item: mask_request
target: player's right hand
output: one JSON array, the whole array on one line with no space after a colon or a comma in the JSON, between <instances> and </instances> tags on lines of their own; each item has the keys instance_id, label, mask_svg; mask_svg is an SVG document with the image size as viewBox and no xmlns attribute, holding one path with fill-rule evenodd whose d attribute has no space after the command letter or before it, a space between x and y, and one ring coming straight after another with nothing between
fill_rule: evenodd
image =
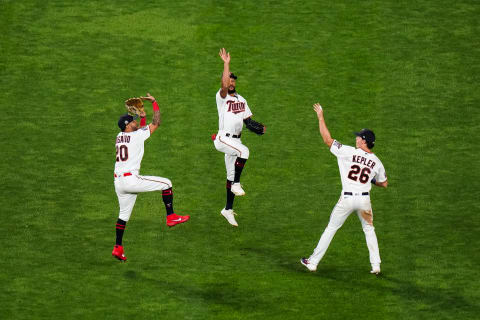
<instances>
[{"instance_id":1,"label":"player's right hand","mask_svg":"<svg viewBox=\"0 0 480 320\"><path fill-rule=\"evenodd\" d=\"M323 110L322 106L318 103L317 103L313 105L313 107L315 111L317 114L317 116L323 116Z\"/></svg>"},{"instance_id":2,"label":"player's right hand","mask_svg":"<svg viewBox=\"0 0 480 320\"><path fill-rule=\"evenodd\" d=\"M230 63L230 55L224 48L220 49L219 54L219 55L225 63Z\"/></svg>"}]
</instances>

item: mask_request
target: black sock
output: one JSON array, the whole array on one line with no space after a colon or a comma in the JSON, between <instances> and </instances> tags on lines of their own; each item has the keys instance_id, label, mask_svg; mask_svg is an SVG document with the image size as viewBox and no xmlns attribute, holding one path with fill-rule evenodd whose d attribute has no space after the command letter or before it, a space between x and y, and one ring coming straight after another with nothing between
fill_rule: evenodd
<instances>
[{"instance_id":1,"label":"black sock","mask_svg":"<svg viewBox=\"0 0 480 320\"><path fill-rule=\"evenodd\" d=\"M124 232L126 225L127 222L120 219L118 219L116 225L116 245L122 245L122 241Z\"/></svg>"},{"instance_id":2,"label":"black sock","mask_svg":"<svg viewBox=\"0 0 480 320\"><path fill-rule=\"evenodd\" d=\"M227 197L225 209L228 210L233 208L233 204L235 195L232 191L231 193L231 187L232 181L228 180L227 181L226 185Z\"/></svg>"},{"instance_id":3,"label":"black sock","mask_svg":"<svg viewBox=\"0 0 480 320\"><path fill-rule=\"evenodd\" d=\"M235 162L235 170L234 183L236 183L240 182L240 177L245 164L247 160L247 159L242 158L238 157L237 158Z\"/></svg>"},{"instance_id":4,"label":"black sock","mask_svg":"<svg viewBox=\"0 0 480 320\"><path fill-rule=\"evenodd\" d=\"M173 193L172 188L168 188L170 189L163 190L162 195L163 201L165 205L166 211L167 216L170 215L174 213L173 206Z\"/></svg>"}]
</instances>

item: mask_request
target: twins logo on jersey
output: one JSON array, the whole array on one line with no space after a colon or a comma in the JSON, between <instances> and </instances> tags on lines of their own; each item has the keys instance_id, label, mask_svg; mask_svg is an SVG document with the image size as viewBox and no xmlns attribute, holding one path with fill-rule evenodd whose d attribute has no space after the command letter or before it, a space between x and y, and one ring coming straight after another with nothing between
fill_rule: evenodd
<instances>
[{"instance_id":1,"label":"twins logo on jersey","mask_svg":"<svg viewBox=\"0 0 480 320\"><path fill-rule=\"evenodd\" d=\"M228 108L227 112L232 112L235 114L246 111L245 110L245 103L243 102L235 102L234 100L230 100L226 102L228 106Z\"/></svg>"}]
</instances>

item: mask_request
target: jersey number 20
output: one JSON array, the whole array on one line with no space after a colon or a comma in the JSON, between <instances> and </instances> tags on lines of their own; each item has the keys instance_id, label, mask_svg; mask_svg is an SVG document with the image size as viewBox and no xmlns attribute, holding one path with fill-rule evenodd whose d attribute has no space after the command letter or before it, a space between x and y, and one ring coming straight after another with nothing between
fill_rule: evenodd
<instances>
[{"instance_id":1,"label":"jersey number 20","mask_svg":"<svg viewBox=\"0 0 480 320\"><path fill-rule=\"evenodd\" d=\"M360 166L356 165L352 165L351 168L351 170L348 175L348 178L355 181L359 180L358 181L364 184L369 181L369 175L371 171L370 169L366 167L361 170ZM357 175L360 173L360 176Z\"/></svg>"},{"instance_id":2,"label":"jersey number 20","mask_svg":"<svg viewBox=\"0 0 480 320\"><path fill-rule=\"evenodd\" d=\"M116 162L122 161L126 161L128 158L128 149L126 145L121 145L120 147L116 146Z\"/></svg>"}]
</instances>

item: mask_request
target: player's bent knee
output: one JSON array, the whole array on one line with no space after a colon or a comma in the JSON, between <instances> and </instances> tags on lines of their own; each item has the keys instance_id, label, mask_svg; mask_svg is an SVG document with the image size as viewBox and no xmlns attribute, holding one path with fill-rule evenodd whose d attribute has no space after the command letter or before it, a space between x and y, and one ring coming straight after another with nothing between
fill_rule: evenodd
<instances>
[{"instance_id":1,"label":"player's bent knee","mask_svg":"<svg viewBox=\"0 0 480 320\"><path fill-rule=\"evenodd\" d=\"M249 157L249 150L246 146L241 152L241 156L240 156L241 158L248 159Z\"/></svg>"},{"instance_id":2,"label":"player's bent knee","mask_svg":"<svg viewBox=\"0 0 480 320\"><path fill-rule=\"evenodd\" d=\"M173 187L173 185L170 179L166 178L164 178L165 188L164 187L165 191L167 189L169 189Z\"/></svg>"},{"instance_id":3,"label":"player's bent knee","mask_svg":"<svg viewBox=\"0 0 480 320\"><path fill-rule=\"evenodd\" d=\"M374 232L375 228L374 227L372 223L372 225L368 224L365 224L367 225L363 226L363 231L366 233L370 233Z\"/></svg>"}]
</instances>

